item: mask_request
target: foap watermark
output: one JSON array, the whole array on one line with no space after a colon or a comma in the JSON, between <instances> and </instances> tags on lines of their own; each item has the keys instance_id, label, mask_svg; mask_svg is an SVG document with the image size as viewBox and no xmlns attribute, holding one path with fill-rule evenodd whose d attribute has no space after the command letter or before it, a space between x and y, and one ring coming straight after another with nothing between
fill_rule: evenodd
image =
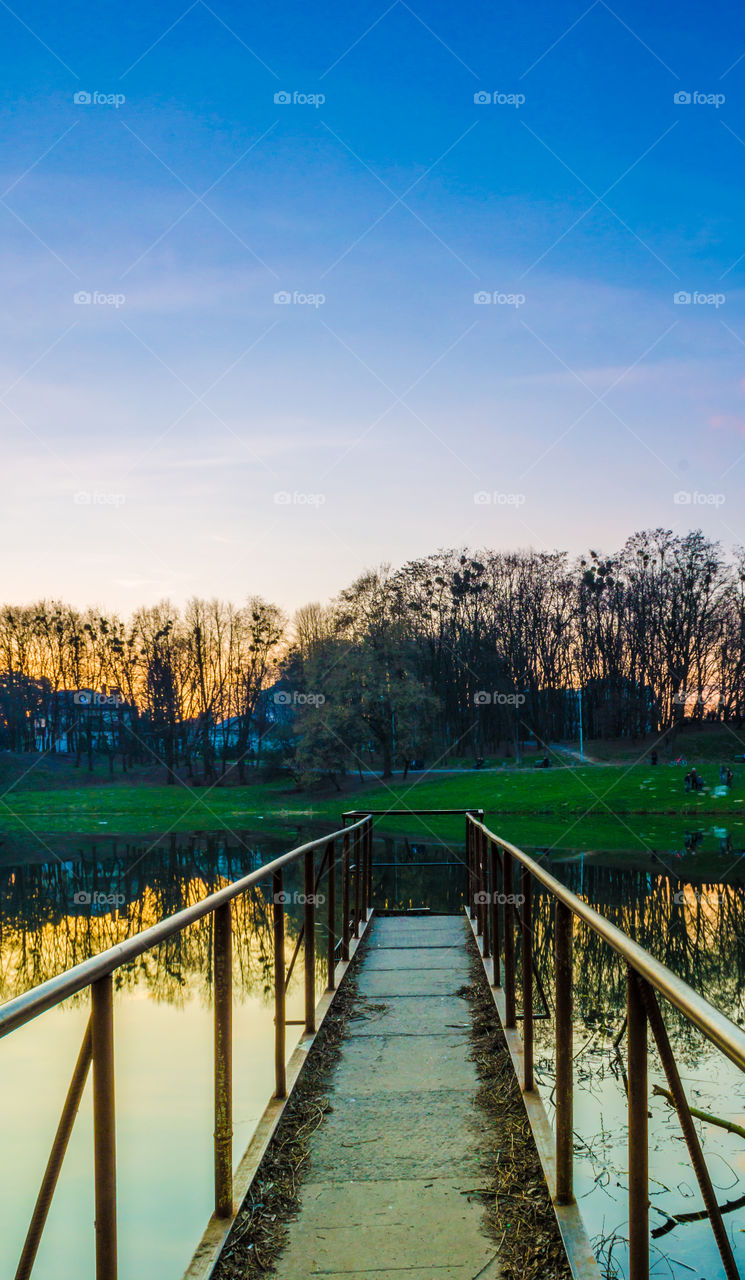
<instances>
[{"instance_id":1,"label":"foap watermark","mask_svg":"<svg viewBox=\"0 0 745 1280\"><path fill-rule=\"evenodd\" d=\"M712 305L717 309L726 302L726 295L719 293L705 293L698 291L689 292L681 290L674 293L673 298L674 305Z\"/></svg>"},{"instance_id":2,"label":"foap watermark","mask_svg":"<svg viewBox=\"0 0 745 1280\"><path fill-rule=\"evenodd\" d=\"M324 505L326 501L326 495L319 493L306 493L295 491L278 491L274 496L273 500L276 505L290 505L320 507Z\"/></svg>"},{"instance_id":3,"label":"foap watermark","mask_svg":"<svg viewBox=\"0 0 745 1280\"><path fill-rule=\"evenodd\" d=\"M474 104L479 105L491 105L508 106L518 109L525 104L526 98L524 94L520 93L507 93L500 91L475 91L473 97Z\"/></svg>"},{"instance_id":4,"label":"foap watermark","mask_svg":"<svg viewBox=\"0 0 745 1280\"><path fill-rule=\"evenodd\" d=\"M689 886L684 890L678 890L673 893L673 901L677 904L688 904L692 905L694 901L698 903L703 903L720 905L727 902L727 895L722 892L703 890Z\"/></svg>"},{"instance_id":5,"label":"foap watermark","mask_svg":"<svg viewBox=\"0 0 745 1280\"><path fill-rule=\"evenodd\" d=\"M724 504L726 500L725 494L719 493L706 493L695 490L693 491L679 491L674 494L673 499L674 504L685 506L689 505L698 506L709 506L718 507Z\"/></svg>"},{"instance_id":6,"label":"foap watermark","mask_svg":"<svg viewBox=\"0 0 745 1280\"><path fill-rule=\"evenodd\" d=\"M125 103L126 99L124 94L118 93L105 93L98 91L91 92L87 91L76 91L73 96L73 101L75 105L94 105L113 106L116 110Z\"/></svg>"},{"instance_id":7,"label":"foap watermark","mask_svg":"<svg viewBox=\"0 0 745 1280\"><path fill-rule=\"evenodd\" d=\"M526 695L519 693L507 693L499 691L489 691L481 690L474 693L473 700L475 706L497 705L502 706L513 706L518 707L523 705L526 700Z\"/></svg>"},{"instance_id":8,"label":"foap watermark","mask_svg":"<svg viewBox=\"0 0 745 1280\"><path fill-rule=\"evenodd\" d=\"M500 905L512 904L515 905L522 905L525 901L525 896L521 894L516 894L492 893L488 891L476 891L473 895L473 899L474 905L489 905L493 902Z\"/></svg>"},{"instance_id":9,"label":"foap watermark","mask_svg":"<svg viewBox=\"0 0 745 1280\"><path fill-rule=\"evenodd\" d=\"M673 697L672 701L674 705L685 706L690 700L700 700L700 690L681 688Z\"/></svg>"},{"instance_id":10,"label":"foap watermark","mask_svg":"<svg viewBox=\"0 0 745 1280\"><path fill-rule=\"evenodd\" d=\"M314 307L316 309L326 303L326 296L322 293L305 293L297 290L292 292L283 290L274 293L274 303L277 305L302 305Z\"/></svg>"},{"instance_id":11,"label":"foap watermark","mask_svg":"<svg viewBox=\"0 0 745 1280\"><path fill-rule=\"evenodd\" d=\"M112 708L124 705L124 700L121 694L97 692L80 691L74 693L73 702L77 705L84 706Z\"/></svg>"},{"instance_id":12,"label":"foap watermark","mask_svg":"<svg viewBox=\"0 0 745 1280\"><path fill-rule=\"evenodd\" d=\"M75 305L101 305L112 306L117 309L126 303L126 295L118 293L105 293L98 291L84 291L77 291L73 296L73 301Z\"/></svg>"},{"instance_id":13,"label":"foap watermark","mask_svg":"<svg viewBox=\"0 0 745 1280\"><path fill-rule=\"evenodd\" d=\"M526 298L524 294L520 293L509 293L498 290L490 291L481 290L474 293L474 304L479 305L493 305L511 306L517 309L526 302Z\"/></svg>"},{"instance_id":14,"label":"foap watermark","mask_svg":"<svg viewBox=\"0 0 745 1280\"><path fill-rule=\"evenodd\" d=\"M295 90L297 91L279 91L274 93L273 100L276 105L295 105L310 106L318 108L325 104L326 100L325 94L321 93L309 93Z\"/></svg>"},{"instance_id":15,"label":"foap watermark","mask_svg":"<svg viewBox=\"0 0 745 1280\"><path fill-rule=\"evenodd\" d=\"M477 491L473 497L474 505L492 505L512 507L517 508L525 504L526 498L525 494L499 491Z\"/></svg>"},{"instance_id":16,"label":"foap watermark","mask_svg":"<svg viewBox=\"0 0 745 1280\"><path fill-rule=\"evenodd\" d=\"M286 691L279 691L274 693L274 701L276 705L283 706L320 706L324 704L326 699L324 694L311 692L305 693Z\"/></svg>"},{"instance_id":17,"label":"foap watermark","mask_svg":"<svg viewBox=\"0 0 745 1280\"><path fill-rule=\"evenodd\" d=\"M721 93L706 93L699 91L676 91L673 96L673 101L675 105L699 105L714 106L717 110L725 103L726 99L725 95Z\"/></svg>"},{"instance_id":18,"label":"foap watermark","mask_svg":"<svg viewBox=\"0 0 745 1280\"><path fill-rule=\"evenodd\" d=\"M80 491L75 493L73 501L77 505L110 506L118 507L124 504L125 500L125 495L120 493L99 491Z\"/></svg>"},{"instance_id":19,"label":"foap watermark","mask_svg":"<svg viewBox=\"0 0 745 1280\"><path fill-rule=\"evenodd\" d=\"M699 688L680 688L674 695L672 701L674 705L686 707L690 702L704 707L712 703L716 697L718 702L718 689L712 685L705 685Z\"/></svg>"},{"instance_id":20,"label":"foap watermark","mask_svg":"<svg viewBox=\"0 0 745 1280\"><path fill-rule=\"evenodd\" d=\"M118 908L123 907L126 901L124 893L106 893L99 891L90 892L86 891L76 891L73 896L74 905L84 906Z\"/></svg>"},{"instance_id":21,"label":"foap watermark","mask_svg":"<svg viewBox=\"0 0 745 1280\"><path fill-rule=\"evenodd\" d=\"M325 895L321 894L307 894L303 892L292 892L283 890L278 892L273 895L273 902L276 904L289 905L302 905L311 904L317 906L322 906L326 901Z\"/></svg>"}]
</instances>

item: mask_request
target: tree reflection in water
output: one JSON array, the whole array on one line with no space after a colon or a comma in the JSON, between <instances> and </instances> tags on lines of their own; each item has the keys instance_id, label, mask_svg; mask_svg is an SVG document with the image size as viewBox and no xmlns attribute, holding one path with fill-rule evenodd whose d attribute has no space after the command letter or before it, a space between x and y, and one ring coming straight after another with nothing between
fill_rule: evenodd
<instances>
[{"instance_id":1,"label":"tree reflection in water","mask_svg":"<svg viewBox=\"0 0 745 1280\"><path fill-rule=\"evenodd\" d=\"M239 835L240 844L220 836L172 836L156 844L116 839L92 842L79 841L57 861L44 864L7 866L0 871L0 1000L4 1001L125 940L257 868L290 847L286 842L263 840L259 850L253 837ZM166 942L116 971L113 978L118 991L142 985L154 999L177 1005L196 995L205 1000L211 999L210 963L213 919L209 915ZM261 993L268 998L273 988L273 938L271 924L271 884L267 882L236 898L233 904L234 983L237 995ZM296 940L302 924L303 907L289 901L285 908L288 949ZM301 870L293 866L284 870L287 890L299 889ZM321 919L317 947L319 981L325 954ZM85 992L75 999L88 999Z\"/></svg>"},{"instance_id":2,"label":"tree reflection in water","mask_svg":"<svg viewBox=\"0 0 745 1280\"><path fill-rule=\"evenodd\" d=\"M60 860L43 865L18 864L0 869L0 999L6 1000L150 926L258 867L295 843L241 834L237 837L172 835L151 846L141 840L70 841L67 849L57 845ZM690 857L675 861L674 872L631 856L627 868L601 855L581 860L550 858L551 872L739 1024L744 1022L745 892L739 883L715 879L711 861ZM626 1274L626 1113L623 1039L618 1052L613 1042L624 1031L625 975L622 960L587 927L577 923L574 939L576 1191L607 1276ZM463 904L463 850L381 836L376 838L374 900L380 905L458 912ZM209 1004L212 921L209 917L115 973L118 989L141 988L154 1000L182 1005L193 999ZM650 1170L654 1228L665 1227L675 1215L698 1210L699 1198L675 1115L651 1087L665 1082L654 1052L650 1054ZM745 1119L745 1091L742 1076L668 1005L660 1003L691 1104L740 1123ZM268 1003L272 1000L273 964L270 899L269 883L234 900L234 954L236 998L257 994ZM536 991L536 1043L537 1078L550 1109L553 1084L553 902L537 888L534 905L534 959L547 1000L547 1009ZM665 1273L681 1278L695 1271L712 1280L722 1273L707 1221L681 1223L653 1244ZM741 1137L697 1121L721 1203L736 1201L745 1193L745 1144ZM302 904L287 904L288 957L302 925ZM745 1209L739 1208L726 1218L737 1247L745 1229ZM317 942L318 986L323 987L325 946L321 908ZM286 889L301 890L301 868L286 871ZM713 878L702 881L693 875L702 865ZM116 898L113 904L96 901L95 894ZM518 1000L520 951L517 931Z\"/></svg>"},{"instance_id":3,"label":"tree reflection in water","mask_svg":"<svg viewBox=\"0 0 745 1280\"><path fill-rule=\"evenodd\" d=\"M627 1152L625 1046L625 963L588 926L576 921L574 936L575 1083L575 1145L576 1193L606 1277L627 1275ZM585 863L552 861L553 874L738 1024L744 1024L743 977L745 970L745 891L741 884L693 879L694 865L676 866L673 873ZM659 1273L676 1276L704 1275L711 1280L724 1274L709 1223L696 1216L701 1202L676 1115L653 1089L666 1083L650 1034L650 1193L653 1231L652 1252ZM745 1078L661 997L661 1008L690 1104L720 1117L742 1123L745 1112ZM553 1107L554 1065L553 981L554 913L550 896L537 888L534 903L534 958L549 1004L536 1024L537 1081L545 1101ZM732 1207L725 1220L737 1249L745 1231L745 1141L710 1124L696 1122L720 1203Z\"/></svg>"}]
</instances>

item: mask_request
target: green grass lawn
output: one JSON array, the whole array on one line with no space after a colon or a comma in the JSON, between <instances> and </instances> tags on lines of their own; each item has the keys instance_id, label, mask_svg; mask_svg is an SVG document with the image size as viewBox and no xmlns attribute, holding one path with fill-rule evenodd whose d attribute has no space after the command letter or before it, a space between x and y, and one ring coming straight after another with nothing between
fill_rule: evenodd
<instances>
[{"instance_id":1,"label":"green grass lawn","mask_svg":"<svg viewBox=\"0 0 745 1280\"><path fill-rule=\"evenodd\" d=\"M321 798L293 792L284 781L240 787L197 787L123 784L69 787L53 790L7 790L0 801L0 832L57 832L137 834L212 829L294 831L315 822L334 827L345 808L457 808L475 805L484 809L489 823L505 834L531 831L537 836L528 842L535 847L552 833L565 832L570 843L579 818L586 833L597 826L599 839L610 823L626 838L664 819L676 818L682 827L739 821L745 801L745 769L737 765L732 793L719 799L711 794L719 778L713 765L701 771L709 787L705 793L685 794L682 768L609 765L447 776L387 784L372 782ZM462 819L424 819L421 823L409 817L381 819L380 830L431 833L435 820L445 839L463 831Z\"/></svg>"}]
</instances>

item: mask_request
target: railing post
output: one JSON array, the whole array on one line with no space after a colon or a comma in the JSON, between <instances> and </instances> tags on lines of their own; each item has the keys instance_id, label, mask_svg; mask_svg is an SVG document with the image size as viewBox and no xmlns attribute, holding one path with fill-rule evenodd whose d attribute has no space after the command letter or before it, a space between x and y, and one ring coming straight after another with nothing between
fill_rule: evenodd
<instances>
[{"instance_id":1,"label":"railing post","mask_svg":"<svg viewBox=\"0 0 745 1280\"><path fill-rule=\"evenodd\" d=\"M513 856L504 848L503 853L503 892L505 897L504 916L504 980L505 1002L505 1028L512 1029L516 1028L515 987L514 936L514 910L510 900L513 894Z\"/></svg>"},{"instance_id":2,"label":"railing post","mask_svg":"<svg viewBox=\"0 0 745 1280\"><path fill-rule=\"evenodd\" d=\"M372 911L373 881L373 818L369 817L367 821L368 866L368 889L367 900L368 912Z\"/></svg>"},{"instance_id":3,"label":"railing post","mask_svg":"<svg viewBox=\"0 0 745 1280\"><path fill-rule=\"evenodd\" d=\"M568 1204L574 1201L573 1186L573 1010L572 991L573 969L573 916L570 909L557 898L555 905L555 961L556 1087L556 1199L559 1204Z\"/></svg>"},{"instance_id":4,"label":"railing post","mask_svg":"<svg viewBox=\"0 0 745 1280\"><path fill-rule=\"evenodd\" d=\"M532 928L531 875L527 868L523 866L521 877L522 894L523 898L521 919L522 923L522 993L523 1011L524 1091L528 1092L534 1090L534 1072L533 1068L534 1054L533 993Z\"/></svg>"},{"instance_id":5,"label":"railing post","mask_svg":"<svg viewBox=\"0 0 745 1280\"><path fill-rule=\"evenodd\" d=\"M635 970L627 964L627 1032L628 1078L629 1242L629 1280L649 1280L649 1204L648 1181L648 1098L647 1075L647 1017Z\"/></svg>"},{"instance_id":6,"label":"railing post","mask_svg":"<svg viewBox=\"0 0 745 1280\"><path fill-rule=\"evenodd\" d=\"M93 1077L96 1280L117 1280L116 1149L115 1138L115 1105L113 1027L113 997L112 978L110 974L94 982L91 987L91 1040Z\"/></svg>"},{"instance_id":7,"label":"railing post","mask_svg":"<svg viewBox=\"0 0 745 1280\"><path fill-rule=\"evenodd\" d=\"M274 958L275 1030L275 1097L280 1098L286 1097L286 993L285 970L285 927L283 877L283 871L281 868L273 873L273 912Z\"/></svg>"},{"instance_id":8,"label":"railing post","mask_svg":"<svg viewBox=\"0 0 745 1280\"><path fill-rule=\"evenodd\" d=\"M638 983L648 1020L668 1082L672 1099L677 1112L690 1157L722 1260L727 1280L739 1280L739 1272L734 1256L730 1240L722 1215L680 1077L659 1006L653 987L645 980L638 978Z\"/></svg>"},{"instance_id":9,"label":"railing post","mask_svg":"<svg viewBox=\"0 0 745 1280\"><path fill-rule=\"evenodd\" d=\"M362 913L362 923L365 923L367 918L367 827L360 827L360 868L362 876L362 885L360 894Z\"/></svg>"},{"instance_id":10,"label":"railing post","mask_svg":"<svg viewBox=\"0 0 745 1280\"><path fill-rule=\"evenodd\" d=\"M359 939L360 913L360 892L361 888L360 879L360 870L361 850L360 831L358 827L353 834L354 881L354 927L353 932L355 939Z\"/></svg>"},{"instance_id":11,"label":"railing post","mask_svg":"<svg viewBox=\"0 0 745 1280\"><path fill-rule=\"evenodd\" d=\"M466 908L469 918L473 918L473 894L471 857L473 825L469 814L466 815L465 846L465 896Z\"/></svg>"},{"instance_id":12,"label":"railing post","mask_svg":"<svg viewBox=\"0 0 745 1280\"><path fill-rule=\"evenodd\" d=\"M491 937L493 964L493 986L499 988L501 983L500 968L500 956L499 897L499 861L495 841L489 840L489 854L491 871L490 878L492 896L491 901Z\"/></svg>"},{"instance_id":13,"label":"railing post","mask_svg":"<svg viewBox=\"0 0 745 1280\"><path fill-rule=\"evenodd\" d=\"M216 908L213 914L213 992L214 1014L214 1112L215 1116L214 1147L215 1212L217 1218L231 1218L233 1209L232 1138L232 941L231 901Z\"/></svg>"},{"instance_id":14,"label":"railing post","mask_svg":"<svg viewBox=\"0 0 745 1280\"><path fill-rule=\"evenodd\" d=\"M490 884L489 865L487 838L485 832L481 830L479 843L480 849L480 859L482 867L482 883L485 900L482 907L483 915L483 923L482 927L483 939L482 955L486 960L491 953L490 941L490 930L492 891Z\"/></svg>"},{"instance_id":15,"label":"railing post","mask_svg":"<svg viewBox=\"0 0 745 1280\"><path fill-rule=\"evenodd\" d=\"M475 912L477 937L483 937L484 923L484 909L483 896L484 892L481 835L481 831L474 827L473 842L474 883L475 889Z\"/></svg>"},{"instance_id":16,"label":"railing post","mask_svg":"<svg viewBox=\"0 0 745 1280\"><path fill-rule=\"evenodd\" d=\"M315 894L314 871L314 850L307 850L304 856L304 887L305 891L304 920L304 958L305 980L305 1031L312 1034L315 1030Z\"/></svg>"},{"instance_id":17,"label":"railing post","mask_svg":"<svg viewBox=\"0 0 745 1280\"><path fill-rule=\"evenodd\" d=\"M331 991L335 989L336 942L335 925L336 903L336 885L335 842L331 840L328 846L328 875L327 882L328 888L327 895L328 905L327 928L327 990Z\"/></svg>"},{"instance_id":18,"label":"railing post","mask_svg":"<svg viewBox=\"0 0 745 1280\"><path fill-rule=\"evenodd\" d=\"M76 1063L34 1210L24 1246L14 1280L28 1280L32 1271L46 1221L86 1082L91 1062L91 1025L89 1020Z\"/></svg>"},{"instance_id":19,"label":"railing post","mask_svg":"<svg viewBox=\"0 0 745 1280\"><path fill-rule=\"evenodd\" d=\"M350 950L349 946L350 940L350 839L349 834L346 830L343 835L342 850L342 936L341 957L344 962L349 961Z\"/></svg>"},{"instance_id":20,"label":"railing post","mask_svg":"<svg viewBox=\"0 0 745 1280\"><path fill-rule=\"evenodd\" d=\"M364 838L366 855L365 862L366 873L365 880L365 923L373 907L373 825L373 819L368 818L361 838Z\"/></svg>"}]
</instances>

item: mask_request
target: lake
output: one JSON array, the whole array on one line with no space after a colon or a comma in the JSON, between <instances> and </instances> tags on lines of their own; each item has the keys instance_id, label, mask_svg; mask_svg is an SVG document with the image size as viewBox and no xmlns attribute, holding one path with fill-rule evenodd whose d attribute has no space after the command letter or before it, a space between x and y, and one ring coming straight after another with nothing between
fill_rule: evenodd
<instances>
[{"instance_id":1,"label":"lake","mask_svg":"<svg viewBox=\"0 0 745 1280\"><path fill-rule=\"evenodd\" d=\"M212 1210L212 1021L209 970L211 924L206 920L115 974L120 1280L179 1280ZM6 1000L260 866L296 843L240 831L234 835L170 836L161 840L53 837L54 859L30 862L5 841L0 877L0 999ZM657 855L579 850L544 855L552 871L736 1021L745 1021L742 994L745 971L745 860L719 828L691 833L673 825L656 840ZM583 926L575 934L575 1073L576 1191L585 1220L609 1276L625 1276L626 1122L623 1063L613 1045L625 1013L624 973L620 961ZM87 1018L89 997L83 994L5 1038L0 1047L0 1084L5 1102L0 1124L6 1174L0 1206L0 1273L13 1275ZM268 884L235 902L234 1006L235 1158L237 1162L273 1089L273 957ZM38 1280L75 1280L93 1273L92 1119L89 1086L72 1137L34 1272ZM458 912L463 904L463 849L396 836L375 839L375 903L381 906ZM699 1196L675 1116L662 1098L650 1095L650 1162L653 1229L670 1228L671 1216L699 1209ZM667 1024L691 1105L745 1124L745 1084L740 1073L667 1009ZM707 1221L677 1224L655 1238L654 1274L713 1279L723 1274ZM537 1081L550 1111L553 1085L553 912L541 892L535 900L535 958L549 1005L536 1004ZM745 1139L701 1122L699 1128L721 1203L745 1196ZM288 999L288 1019L302 1016L302 964L297 964ZM745 1206L725 1217L737 1251L745 1228ZM300 928L302 906L288 908L288 958ZM323 991L323 940L319 933L317 991ZM663 1080L654 1056L650 1058L650 1086ZM288 1054L298 1039L299 1028L288 1028Z\"/></svg>"}]
</instances>

